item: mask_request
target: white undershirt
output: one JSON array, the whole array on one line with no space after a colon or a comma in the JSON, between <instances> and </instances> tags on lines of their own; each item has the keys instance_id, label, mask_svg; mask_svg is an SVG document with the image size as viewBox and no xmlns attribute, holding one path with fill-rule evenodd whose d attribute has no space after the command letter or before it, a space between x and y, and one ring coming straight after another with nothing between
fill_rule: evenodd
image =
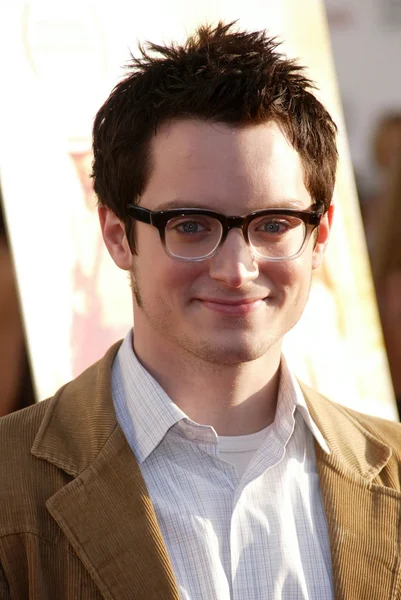
<instances>
[{"instance_id":1,"label":"white undershirt","mask_svg":"<svg viewBox=\"0 0 401 600\"><path fill-rule=\"evenodd\" d=\"M239 479L241 479L246 469L252 458L261 445L265 438L268 430L270 426L269 426L255 433L238 436L218 436L219 444L219 454L220 458L233 465L236 469Z\"/></svg>"}]
</instances>

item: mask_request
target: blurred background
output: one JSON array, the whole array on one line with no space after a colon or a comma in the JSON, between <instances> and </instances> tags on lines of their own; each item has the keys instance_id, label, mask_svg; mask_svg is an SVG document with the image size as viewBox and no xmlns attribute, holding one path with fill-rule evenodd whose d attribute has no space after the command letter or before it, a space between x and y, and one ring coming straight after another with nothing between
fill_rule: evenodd
<instances>
[{"instance_id":1,"label":"blurred background","mask_svg":"<svg viewBox=\"0 0 401 600\"><path fill-rule=\"evenodd\" d=\"M0 100L0 181L3 197L0 219L0 416L42 399L102 355L107 346L126 333L131 317L129 294L120 292L127 283L103 253L95 215L95 202L88 173L90 169L90 128L94 113L117 80L117 64L121 66L138 39L156 39L168 31L168 37L173 39L183 13L180 2L171 0L154 21L155 10L136 16L133 37L130 18L122 19L124 0L113 2L114 11L97 9L93 2L50 3L43 0L19 1L1 10L2 76L10 82ZM295 0L267 0L257 3L259 14L249 6L245 24L252 28L267 27L289 39L288 52L304 57L322 89L322 98L339 122L343 164L351 158L357 191L357 201L352 180L339 185L339 214L349 239L342 243L339 229L328 268L320 275L312 296L311 307L326 306L316 332L305 345L302 322L290 344L294 354L311 351L307 361L298 368L299 375L339 402L389 418L398 418L394 400L401 409L401 68L401 0L311 0L301 19ZM332 356L321 351L322 322L327 317L335 322L337 337ZM242 16L237 2L221 3L219 16L227 20ZM343 113L336 109L332 80L331 51ZM188 31L203 15L196 10L184 19ZM355 339L358 335L360 345L372 347L365 361ZM100 300L107 294L109 304L119 309L108 313ZM41 201L49 221L45 224L36 206ZM323 368L330 360L339 366L335 373ZM45 105L36 82L51 100ZM10 115L14 110L19 119L10 128ZM344 399L344 389L352 390L352 398ZM215 10L206 2L201 4L215 16ZM61 246L68 250L63 254L51 250ZM32 229L38 228L41 234L32 238ZM42 119L50 123L44 134ZM312 314L306 316L309 333ZM40 168L33 158L41 155ZM52 155L61 158L54 165ZM354 280L362 282L353 290ZM68 221L68 229L58 227ZM65 136L54 134L65 129Z\"/></svg>"},{"instance_id":2,"label":"blurred background","mask_svg":"<svg viewBox=\"0 0 401 600\"><path fill-rule=\"evenodd\" d=\"M401 69L398 64L401 54L401 0L325 0L333 54L342 101L348 139L362 217L384 338L398 409L401 410Z\"/></svg>"}]
</instances>

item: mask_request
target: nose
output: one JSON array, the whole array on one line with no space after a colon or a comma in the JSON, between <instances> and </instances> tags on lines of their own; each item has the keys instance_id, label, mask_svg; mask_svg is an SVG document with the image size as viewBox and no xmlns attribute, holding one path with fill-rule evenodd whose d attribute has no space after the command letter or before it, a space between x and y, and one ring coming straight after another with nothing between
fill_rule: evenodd
<instances>
[{"instance_id":1,"label":"nose","mask_svg":"<svg viewBox=\"0 0 401 600\"><path fill-rule=\"evenodd\" d=\"M235 228L230 230L223 244L219 249L218 253L211 259L210 264L209 274L211 278L222 283L232 288L240 288L247 283L257 278L259 274L259 270L257 262L240 229Z\"/></svg>"}]
</instances>

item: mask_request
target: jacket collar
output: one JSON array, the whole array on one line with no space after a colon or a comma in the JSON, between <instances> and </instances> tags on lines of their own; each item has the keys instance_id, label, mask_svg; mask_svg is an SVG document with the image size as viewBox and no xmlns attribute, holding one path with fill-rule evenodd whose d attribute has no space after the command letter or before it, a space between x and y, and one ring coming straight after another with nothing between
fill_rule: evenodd
<instances>
[{"instance_id":1,"label":"jacket collar","mask_svg":"<svg viewBox=\"0 0 401 600\"><path fill-rule=\"evenodd\" d=\"M74 477L76 477L92 464L101 452L110 436L118 425L111 396L110 387L111 366L121 343L119 341L110 348L102 360L90 367L77 378L61 388L51 400L31 450L36 457L46 460Z\"/></svg>"},{"instance_id":2,"label":"jacket collar","mask_svg":"<svg viewBox=\"0 0 401 600\"><path fill-rule=\"evenodd\" d=\"M330 454L323 459L341 472L356 475L370 482L378 475L388 462L392 454L391 448L366 429L355 417L355 413L342 406L328 400L304 384L299 383L312 418L321 432L330 449Z\"/></svg>"}]
</instances>

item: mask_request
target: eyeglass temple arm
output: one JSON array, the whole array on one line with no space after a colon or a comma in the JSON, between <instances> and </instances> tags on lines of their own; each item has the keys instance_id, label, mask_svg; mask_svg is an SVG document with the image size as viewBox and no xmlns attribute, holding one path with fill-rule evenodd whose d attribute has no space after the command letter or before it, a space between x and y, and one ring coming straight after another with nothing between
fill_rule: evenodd
<instances>
[{"instance_id":1,"label":"eyeglass temple arm","mask_svg":"<svg viewBox=\"0 0 401 600\"><path fill-rule=\"evenodd\" d=\"M130 216L134 218L139 221L149 224L152 224L152 215L151 211L148 210L140 207L133 204L128 204L127 206Z\"/></svg>"},{"instance_id":2,"label":"eyeglass temple arm","mask_svg":"<svg viewBox=\"0 0 401 600\"><path fill-rule=\"evenodd\" d=\"M324 204L320 203L315 203L315 204L311 206L312 213L311 211L309 219L309 224L317 226L319 226L321 219L325 213L326 211Z\"/></svg>"}]
</instances>

